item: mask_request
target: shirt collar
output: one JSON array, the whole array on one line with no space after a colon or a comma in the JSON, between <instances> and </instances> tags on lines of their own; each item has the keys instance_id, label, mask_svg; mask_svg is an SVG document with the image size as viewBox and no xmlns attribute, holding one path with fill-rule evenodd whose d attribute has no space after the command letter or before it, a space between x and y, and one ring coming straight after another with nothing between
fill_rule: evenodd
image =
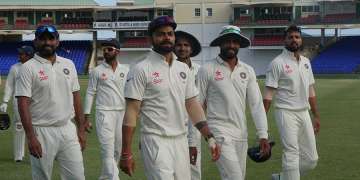
<instances>
[{"instance_id":1,"label":"shirt collar","mask_svg":"<svg viewBox=\"0 0 360 180\"><path fill-rule=\"evenodd\" d=\"M111 68L112 70L112 66L107 63L106 63L105 59L102 64L107 68ZM117 62L118 63L117 68L119 65L119 63Z\"/></svg>"},{"instance_id":2,"label":"shirt collar","mask_svg":"<svg viewBox=\"0 0 360 180\"><path fill-rule=\"evenodd\" d=\"M219 56L218 57L217 55L216 60L218 63L223 65L229 67L228 63L225 61ZM238 57L237 62L237 63L235 67L240 67L241 65L240 66L240 61Z\"/></svg>"},{"instance_id":3,"label":"shirt collar","mask_svg":"<svg viewBox=\"0 0 360 180\"><path fill-rule=\"evenodd\" d=\"M37 54L35 54L34 57L35 60L39 61L39 62L44 64L45 63L51 64L51 61L47 60L48 59L43 58ZM55 62L58 63L60 63L59 58L56 54Z\"/></svg>"},{"instance_id":4,"label":"shirt collar","mask_svg":"<svg viewBox=\"0 0 360 180\"><path fill-rule=\"evenodd\" d=\"M152 57L152 59L162 59L164 63L169 64L166 62L166 58L162 55L158 53L153 50L150 51L151 54L150 54ZM172 51L173 61L176 61L177 59L177 57ZM171 66L174 62L173 62L169 65Z\"/></svg>"},{"instance_id":5,"label":"shirt collar","mask_svg":"<svg viewBox=\"0 0 360 180\"><path fill-rule=\"evenodd\" d=\"M297 62L297 60L293 52L290 51L285 48L284 47L283 54L284 56L289 57L286 59L290 59L296 62ZM301 62L301 58L302 59L300 55L299 60L300 58L299 62Z\"/></svg>"}]
</instances>

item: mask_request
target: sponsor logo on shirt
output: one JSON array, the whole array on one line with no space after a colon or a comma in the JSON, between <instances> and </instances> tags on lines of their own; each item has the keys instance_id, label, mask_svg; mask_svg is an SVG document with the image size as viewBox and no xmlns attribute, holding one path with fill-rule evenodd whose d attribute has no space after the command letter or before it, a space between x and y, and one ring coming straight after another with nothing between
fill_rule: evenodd
<instances>
[{"instance_id":1,"label":"sponsor logo on shirt","mask_svg":"<svg viewBox=\"0 0 360 180\"><path fill-rule=\"evenodd\" d=\"M160 84L161 83L163 79L160 79L160 73L158 72L154 72L152 73L153 81L152 80L153 84Z\"/></svg>"},{"instance_id":2,"label":"sponsor logo on shirt","mask_svg":"<svg viewBox=\"0 0 360 180\"><path fill-rule=\"evenodd\" d=\"M186 79L186 73L182 72L180 72L180 75L182 79Z\"/></svg>"},{"instance_id":3,"label":"sponsor logo on shirt","mask_svg":"<svg viewBox=\"0 0 360 180\"><path fill-rule=\"evenodd\" d=\"M225 79L224 78L224 77L221 71L217 70L216 69L215 76L215 80L217 81Z\"/></svg>"},{"instance_id":4,"label":"sponsor logo on shirt","mask_svg":"<svg viewBox=\"0 0 360 180\"><path fill-rule=\"evenodd\" d=\"M105 73L102 73L100 78L102 79L100 80L107 80L107 77Z\"/></svg>"},{"instance_id":5,"label":"sponsor logo on shirt","mask_svg":"<svg viewBox=\"0 0 360 180\"><path fill-rule=\"evenodd\" d=\"M240 75L240 76L242 79L246 79L247 76L245 72L241 72Z\"/></svg>"},{"instance_id":6,"label":"sponsor logo on shirt","mask_svg":"<svg viewBox=\"0 0 360 180\"><path fill-rule=\"evenodd\" d=\"M288 74L292 73L293 71L289 65L287 63L285 66L285 73Z\"/></svg>"},{"instance_id":7,"label":"sponsor logo on shirt","mask_svg":"<svg viewBox=\"0 0 360 180\"><path fill-rule=\"evenodd\" d=\"M48 78L49 77L45 74L44 70L41 70L38 72L39 74L40 81L47 80Z\"/></svg>"},{"instance_id":8,"label":"sponsor logo on shirt","mask_svg":"<svg viewBox=\"0 0 360 180\"><path fill-rule=\"evenodd\" d=\"M65 75L69 75L70 72L69 69L65 68L64 67L63 71Z\"/></svg>"}]
</instances>

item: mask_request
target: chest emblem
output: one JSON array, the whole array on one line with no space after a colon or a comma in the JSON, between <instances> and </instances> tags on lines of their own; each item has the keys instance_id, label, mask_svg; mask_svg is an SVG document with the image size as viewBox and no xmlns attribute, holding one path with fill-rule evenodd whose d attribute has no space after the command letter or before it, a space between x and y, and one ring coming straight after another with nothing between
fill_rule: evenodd
<instances>
[{"instance_id":1,"label":"chest emblem","mask_svg":"<svg viewBox=\"0 0 360 180\"><path fill-rule=\"evenodd\" d=\"M65 68L64 67L63 71L65 75L69 75L70 73L69 69Z\"/></svg>"},{"instance_id":2,"label":"chest emblem","mask_svg":"<svg viewBox=\"0 0 360 180\"><path fill-rule=\"evenodd\" d=\"M221 71L217 70L216 69L215 76L215 80L217 81L225 79L224 78L223 73Z\"/></svg>"},{"instance_id":3,"label":"chest emblem","mask_svg":"<svg viewBox=\"0 0 360 180\"><path fill-rule=\"evenodd\" d=\"M240 76L242 79L246 79L247 75L245 72L241 72L240 75Z\"/></svg>"},{"instance_id":4,"label":"chest emblem","mask_svg":"<svg viewBox=\"0 0 360 180\"><path fill-rule=\"evenodd\" d=\"M186 79L187 75L186 77L186 73L182 72L180 72L180 76L182 79Z\"/></svg>"},{"instance_id":5,"label":"chest emblem","mask_svg":"<svg viewBox=\"0 0 360 180\"><path fill-rule=\"evenodd\" d=\"M41 70L38 72L39 74L40 81L47 80L48 78L49 77L45 74L44 70Z\"/></svg>"},{"instance_id":6,"label":"chest emblem","mask_svg":"<svg viewBox=\"0 0 360 180\"><path fill-rule=\"evenodd\" d=\"M304 64L304 67L307 69L309 69L309 65L308 64Z\"/></svg>"},{"instance_id":7,"label":"chest emblem","mask_svg":"<svg viewBox=\"0 0 360 180\"><path fill-rule=\"evenodd\" d=\"M120 73L120 77L123 78L124 78L125 74L124 73Z\"/></svg>"},{"instance_id":8,"label":"chest emblem","mask_svg":"<svg viewBox=\"0 0 360 180\"><path fill-rule=\"evenodd\" d=\"M286 64L285 67L285 73L288 74L289 74L293 72L293 70L292 70L290 65Z\"/></svg>"},{"instance_id":9,"label":"chest emblem","mask_svg":"<svg viewBox=\"0 0 360 180\"><path fill-rule=\"evenodd\" d=\"M153 72L152 75L153 79L152 83L154 84L158 84L162 82L162 79L160 79L160 73L158 72Z\"/></svg>"},{"instance_id":10,"label":"chest emblem","mask_svg":"<svg viewBox=\"0 0 360 180\"><path fill-rule=\"evenodd\" d=\"M100 78L102 79L100 80L107 80L107 75L104 73L102 73Z\"/></svg>"}]
</instances>

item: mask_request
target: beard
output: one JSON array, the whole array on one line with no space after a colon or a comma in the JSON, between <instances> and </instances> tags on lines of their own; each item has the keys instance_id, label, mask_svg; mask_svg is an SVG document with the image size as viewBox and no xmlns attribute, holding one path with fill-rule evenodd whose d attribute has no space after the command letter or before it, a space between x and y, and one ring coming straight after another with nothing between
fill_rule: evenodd
<instances>
[{"instance_id":1,"label":"beard","mask_svg":"<svg viewBox=\"0 0 360 180\"><path fill-rule=\"evenodd\" d=\"M303 45L299 45L296 43L292 43L290 44L285 46L285 47L288 51L293 52L301 51L303 49ZM296 45L293 45L294 44Z\"/></svg>"},{"instance_id":2,"label":"beard","mask_svg":"<svg viewBox=\"0 0 360 180\"><path fill-rule=\"evenodd\" d=\"M163 42L158 44L153 44L153 47L154 51L158 52L160 54L167 54L173 51L174 49L174 44L168 41L165 41L167 42ZM172 46L163 46L167 44L169 44Z\"/></svg>"},{"instance_id":3,"label":"beard","mask_svg":"<svg viewBox=\"0 0 360 180\"><path fill-rule=\"evenodd\" d=\"M228 59L232 59L236 57L238 53L239 49L231 48L222 48L221 47L220 52L221 58L222 56L225 60Z\"/></svg>"},{"instance_id":4,"label":"beard","mask_svg":"<svg viewBox=\"0 0 360 180\"><path fill-rule=\"evenodd\" d=\"M37 47L40 56L47 58L55 55L56 51L56 47L48 45L44 45L42 46L38 48Z\"/></svg>"}]
</instances>

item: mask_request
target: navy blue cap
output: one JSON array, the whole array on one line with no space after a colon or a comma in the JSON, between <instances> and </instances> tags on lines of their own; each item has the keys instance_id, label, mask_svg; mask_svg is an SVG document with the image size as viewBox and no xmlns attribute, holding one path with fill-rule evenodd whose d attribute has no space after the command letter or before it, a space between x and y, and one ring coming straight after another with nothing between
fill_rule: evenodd
<instances>
[{"instance_id":1,"label":"navy blue cap","mask_svg":"<svg viewBox=\"0 0 360 180\"><path fill-rule=\"evenodd\" d=\"M31 56L34 54L34 50L33 47L24 45L25 46L22 46L16 50L18 50L18 53L24 53Z\"/></svg>"}]
</instances>

